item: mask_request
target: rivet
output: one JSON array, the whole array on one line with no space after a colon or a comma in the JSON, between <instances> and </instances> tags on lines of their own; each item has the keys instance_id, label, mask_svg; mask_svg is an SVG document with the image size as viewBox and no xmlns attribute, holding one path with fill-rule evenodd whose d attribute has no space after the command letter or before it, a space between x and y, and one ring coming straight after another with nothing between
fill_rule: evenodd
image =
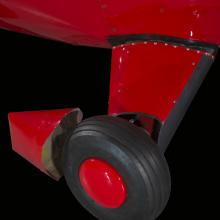
<instances>
[{"instance_id":1,"label":"rivet","mask_svg":"<svg viewBox=\"0 0 220 220\"><path fill-rule=\"evenodd\" d=\"M112 32L117 32L117 29L116 28L112 28Z\"/></svg>"},{"instance_id":2,"label":"rivet","mask_svg":"<svg viewBox=\"0 0 220 220\"><path fill-rule=\"evenodd\" d=\"M102 10L103 9L106 9L108 7L106 6L108 5L105 4L101 5Z\"/></svg>"},{"instance_id":3,"label":"rivet","mask_svg":"<svg viewBox=\"0 0 220 220\"><path fill-rule=\"evenodd\" d=\"M133 124L135 121L135 119L130 119L129 122Z\"/></svg>"}]
</instances>

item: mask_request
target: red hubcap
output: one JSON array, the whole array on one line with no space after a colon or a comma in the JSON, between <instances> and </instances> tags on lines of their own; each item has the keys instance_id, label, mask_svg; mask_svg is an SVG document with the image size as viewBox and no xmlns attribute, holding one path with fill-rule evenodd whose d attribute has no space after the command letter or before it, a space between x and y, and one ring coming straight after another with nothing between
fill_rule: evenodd
<instances>
[{"instance_id":1,"label":"red hubcap","mask_svg":"<svg viewBox=\"0 0 220 220\"><path fill-rule=\"evenodd\" d=\"M120 174L108 163L102 160L96 159L89 159L84 161L80 167L79 175L81 184L86 193L98 204L107 208L119 208L124 202L126 198L126 189L125 184Z\"/></svg>"}]
</instances>

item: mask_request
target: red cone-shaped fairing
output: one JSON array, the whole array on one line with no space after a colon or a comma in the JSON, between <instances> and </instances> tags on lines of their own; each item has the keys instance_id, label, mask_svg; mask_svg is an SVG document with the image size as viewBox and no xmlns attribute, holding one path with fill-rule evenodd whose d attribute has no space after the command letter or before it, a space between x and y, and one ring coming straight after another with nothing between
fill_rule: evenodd
<instances>
[{"instance_id":1,"label":"red cone-shaped fairing","mask_svg":"<svg viewBox=\"0 0 220 220\"><path fill-rule=\"evenodd\" d=\"M42 171L48 173L42 158L43 150L45 144L62 121L66 117L71 113L75 111L81 111L78 109L72 109L68 108L70 109L49 110L38 111L22 112L9 113L9 118L12 146L13 150L15 151L26 159ZM81 121L81 115L78 120Z\"/></svg>"}]
</instances>

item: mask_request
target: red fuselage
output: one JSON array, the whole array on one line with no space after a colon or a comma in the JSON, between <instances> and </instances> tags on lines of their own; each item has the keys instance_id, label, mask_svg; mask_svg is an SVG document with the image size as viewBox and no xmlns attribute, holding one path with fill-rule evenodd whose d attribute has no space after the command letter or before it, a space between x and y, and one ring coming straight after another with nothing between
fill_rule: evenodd
<instances>
[{"instance_id":1,"label":"red fuselage","mask_svg":"<svg viewBox=\"0 0 220 220\"><path fill-rule=\"evenodd\" d=\"M11 1L5 0L0 0L0 28L25 33L74 44L111 48L108 38L112 36L117 36L135 34L155 34L176 37L194 41L205 42L220 45L220 31L219 27L220 15L220 0L129 0L124 0L120 1L116 0L82 0L78 1L70 0L46 0L42 1L36 0L15 0Z\"/></svg>"}]
</instances>

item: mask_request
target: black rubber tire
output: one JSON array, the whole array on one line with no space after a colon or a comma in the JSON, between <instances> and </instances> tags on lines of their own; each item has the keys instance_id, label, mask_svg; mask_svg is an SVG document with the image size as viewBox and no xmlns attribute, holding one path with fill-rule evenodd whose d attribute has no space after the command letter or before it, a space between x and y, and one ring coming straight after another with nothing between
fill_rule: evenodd
<instances>
[{"instance_id":1,"label":"black rubber tire","mask_svg":"<svg viewBox=\"0 0 220 220\"><path fill-rule=\"evenodd\" d=\"M64 174L69 188L81 204L96 217L101 220L148 220L155 219L162 211L165 207L169 197L171 186L170 176L168 167L164 157L150 137L141 129L123 119L107 116L97 116L85 120L79 124L66 144L64 151ZM103 159L109 163L120 173L124 180L127 188L127 197L125 202L121 207L114 209L104 208L93 201L85 192L80 184L79 175L79 168L83 161L92 157Z\"/></svg>"}]
</instances>

